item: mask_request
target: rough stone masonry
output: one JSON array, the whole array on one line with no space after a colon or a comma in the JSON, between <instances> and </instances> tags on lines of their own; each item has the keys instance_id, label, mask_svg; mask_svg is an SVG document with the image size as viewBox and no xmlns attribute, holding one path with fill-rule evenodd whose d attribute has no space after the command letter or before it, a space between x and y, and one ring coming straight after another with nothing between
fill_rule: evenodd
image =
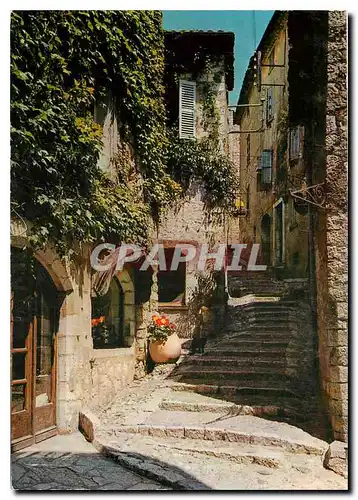
<instances>
[{"instance_id":1,"label":"rough stone masonry","mask_svg":"<svg viewBox=\"0 0 358 500\"><path fill-rule=\"evenodd\" d=\"M317 296L319 351L322 386L334 437L336 440L347 441L348 437L348 212L347 193L348 189L347 106L347 17L344 11L328 11L326 120L326 137L325 141L326 157L326 167L325 178L327 199L325 213L319 220L317 247L316 255L317 261Z\"/></svg>"}]
</instances>

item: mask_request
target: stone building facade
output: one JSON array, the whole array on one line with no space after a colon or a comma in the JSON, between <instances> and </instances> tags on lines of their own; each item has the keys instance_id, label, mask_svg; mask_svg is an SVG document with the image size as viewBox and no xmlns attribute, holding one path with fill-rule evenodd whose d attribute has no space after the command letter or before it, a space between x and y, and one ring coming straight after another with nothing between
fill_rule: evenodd
<instances>
[{"instance_id":1,"label":"stone building facade","mask_svg":"<svg viewBox=\"0 0 358 500\"><path fill-rule=\"evenodd\" d=\"M266 30L255 54L251 59L239 98L235 121L241 127L237 138L240 142L240 186L245 215L239 219L241 241L248 244L257 243L261 244L261 257L263 262L270 267L284 271L286 276L301 278L307 276L307 215L296 212L294 199L290 195L290 189L299 188L304 176L304 167L302 159L302 137L298 138L295 152L290 147L290 137L295 133L302 134L302 130L288 130L288 106L289 84L288 80L289 50L288 14L284 12L276 12Z\"/></svg>"},{"instance_id":2,"label":"stone building facade","mask_svg":"<svg viewBox=\"0 0 358 500\"><path fill-rule=\"evenodd\" d=\"M348 440L348 168L347 95L347 16L345 12L329 11L325 20L327 69L323 79L326 102L323 121L325 140L325 157L320 174L324 179L326 194L326 210L318 216L316 223L316 260L319 354L322 384L334 438L343 441Z\"/></svg>"},{"instance_id":3,"label":"stone building facade","mask_svg":"<svg viewBox=\"0 0 358 500\"><path fill-rule=\"evenodd\" d=\"M188 266L182 269L183 299L179 304L159 304L161 284L157 271L139 272L136 265L126 265L123 270L115 272L107 289L100 295L94 285L95 275L90 262L91 246L78 246L76 259L72 262L60 258L52 247L28 255L24 260L34 266L53 290L53 301L45 297L41 312L26 323L30 333L24 345L17 345L21 324L21 288L25 283L17 283L15 277L18 269L25 264L21 260L26 253L22 249L29 248L30 223L14 217L11 228L12 262L12 283L14 290L12 333L16 331L16 340L12 346L13 371L12 408L12 439L14 450L58 433L74 432L78 426L78 416L81 408L105 405L120 395L121 390L135 378L143 376L147 370L147 327L154 312L166 313L177 322L182 336L191 336L195 325L194 317L198 304L209 296L217 284L210 277L201 279ZM197 138L204 135L202 103L204 96L200 86L200 78L206 81L216 74L216 80L213 84L214 104L218 114L219 134L223 150L229 154L229 119L227 91L232 89L233 34L201 34L206 39L203 50L216 46L217 65L193 75L185 67L181 76L197 84L195 108L196 114L195 130ZM192 186L186 199L170 212L158 229L152 228L152 243L162 242L170 249L177 242L199 244L226 241L224 224L215 225L206 219L200 194L200 186ZM103 127L103 150L99 159L99 165L113 181L117 180L117 162L125 159L126 167L135 169L134 154L130 147L121 140L110 94L95 108L95 118ZM44 368L39 360L47 353L49 367ZM174 282L170 277L165 280L164 288ZM35 368L32 352L37 352ZM140 188L140 179L135 180ZM107 315L111 321L107 325ZM179 101L179 94L174 98Z\"/></svg>"},{"instance_id":4,"label":"stone building facade","mask_svg":"<svg viewBox=\"0 0 358 500\"><path fill-rule=\"evenodd\" d=\"M264 97L263 114L260 107L238 107L236 121L240 127L240 161L241 195L245 205L246 216L239 219L243 242L261 242L262 260L275 270L282 268L280 275L286 278L307 278L306 296L309 300L313 326L317 333L314 342L318 377L322 404L321 411L326 413L328 426L332 431L333 438L346 442L348 433L348 289L347 110L347 17L345 12L333 11L276 11L269 24L247 71L238 104L259 104ZM267 164L259 159L265 149L271 150L271 177L267 175L268 185L262 192L259 185ZM283 217L278 226L276 209L282 203ZM256 129L260 131L249 134L244 131ZM269 84L279 84L270 91ZM257 55L261 54L261 70ZM283 247L279 253L277 242ZM277 233L283 228L281 236Z\"/></svg>"},{"instance_id":5,"label":"stone building facade","mask_svg":"<svg viewBox=\"0 0 358 500\"><path fill-rule=\"evenodd\" d=\"M230 157L229 131L232 127L232 115L228 106L228 91L233 89L233 51L234 37L233 33L216 32L168 32L166 36L167 53L169 54L167 82L179 81L179 86L169 83L170 92L167 93L167 103L171 123L175 124L180 112L176 105L179 101L179 87L181 81L188 82L195 86L195 138L199 140L209 135L212 121L216 122L219 140L223 151ZM184 199L178 202L177 206L168 212L153 237L155 242L162 242L170 254L176 243L192 244L197 248L197 257L202 244L208 245L208 252L216 251L218 243L228 243L230 222L228 217L212 220L206 211L203 200L203 187L198 183L192 183ZM161 275L158 275L159 283L158 312L165 314L178 325L180 336L189 338L193 335L198 319L198 311L202 305L209 305L212 313L212 329L220 328L223 310L219 302L216 308L212 301L213 290L217 288L217 282L210 271L198 272L191 263L187 263L177 277L173 274L172 280L182 280L182 296L179 301L163 302L160 296L160 283ZM205 105L209 92L212 97L213 111L210 117L206 116ZM202 54L202 62L195 65L195 56L198 52ZM223 292L221 283L219 294Z\"/></svg>"}]
</instances>

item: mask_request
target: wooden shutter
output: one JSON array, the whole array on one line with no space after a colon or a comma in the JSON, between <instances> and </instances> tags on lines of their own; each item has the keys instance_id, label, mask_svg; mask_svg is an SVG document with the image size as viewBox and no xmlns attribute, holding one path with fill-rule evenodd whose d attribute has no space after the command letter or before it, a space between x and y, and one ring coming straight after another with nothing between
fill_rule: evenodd
<instances>
[{"instance_id":1,"label":"wooden shutter","mask_svg":"<svg viewBox=\"0 0 358 500\"><path fill-rule=\"evenodd\" d=\"M272 89L270 86L267 90L266 101L266 121L270 121L273 117L273 94Z\"/></svg>"},{"instance_id":2,"label":"wooden shutter","mask_svg":"<svg viewBox=\"0 0 358 500\"><path fill-rule=\"evenodd\" d=\"M180 80L179 83L179 138L190 139L195 138L195 113L196 91L196 83L190 81Z\"/></svg>"},{"instance_id":3,"label":"wooden shutter","mask_svg":"<svg viewBox=\"0 0 358 500\"><path fill-rule=\"evenodd\" d=\"M302 126L296 126L295 128L291 129L290 134L290 159L292 160L298 158L302 155L303 149L304 131L304 127Z\"/></svg>"},{"instance_id":4,"label":"wooden shutter","mask_svg":"<svg viewBox=\"0 0 358 500\"><path fill-rule=\"evenodd\" d=\"M271 150L264 150L262 154L262 180L263 184L271 184L272 182L272 171L273 155L273 151Z\"/></svg>"}]
</instances>

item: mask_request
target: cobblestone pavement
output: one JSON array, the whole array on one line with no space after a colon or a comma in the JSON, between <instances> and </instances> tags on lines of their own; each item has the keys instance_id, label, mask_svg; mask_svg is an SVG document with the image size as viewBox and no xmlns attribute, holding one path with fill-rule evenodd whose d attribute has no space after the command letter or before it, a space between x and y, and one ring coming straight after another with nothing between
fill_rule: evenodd
<instances>
[{"instance_id":1,"label":"cobblestone pavement","mask_svg":"<svg viewBox=\"0 0 358 500\"><path fill-rule=\"evenodd\" d=\"M91 444L87 442L80 433L64 436L57 436L12 454L11 474L12 478L12 487L16 490L156 490L171 489L160 484L140 476L128 470L99 454Z\"/></svg>"}]
</instances>

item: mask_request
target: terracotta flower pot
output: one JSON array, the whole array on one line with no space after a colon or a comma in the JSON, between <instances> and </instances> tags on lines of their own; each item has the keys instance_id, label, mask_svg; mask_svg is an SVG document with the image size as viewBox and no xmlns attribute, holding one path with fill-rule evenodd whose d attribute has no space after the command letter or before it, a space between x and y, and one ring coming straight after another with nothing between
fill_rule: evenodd
<instances>
[{"instance_id":1,"label":"terracotta flower pot","mask_svg":"<svg viewBox=\"0 0 358 500\"><path fill-rule=\"evenodd\" d=\"M178 358L181 353L181 342L177 334L173 332L173 334L169 336L166 342L162 343L155 341L150 341L149 348L150 355L152 359L155 363L164 363L172 359Z\"/></svg>"}]
</instances>

